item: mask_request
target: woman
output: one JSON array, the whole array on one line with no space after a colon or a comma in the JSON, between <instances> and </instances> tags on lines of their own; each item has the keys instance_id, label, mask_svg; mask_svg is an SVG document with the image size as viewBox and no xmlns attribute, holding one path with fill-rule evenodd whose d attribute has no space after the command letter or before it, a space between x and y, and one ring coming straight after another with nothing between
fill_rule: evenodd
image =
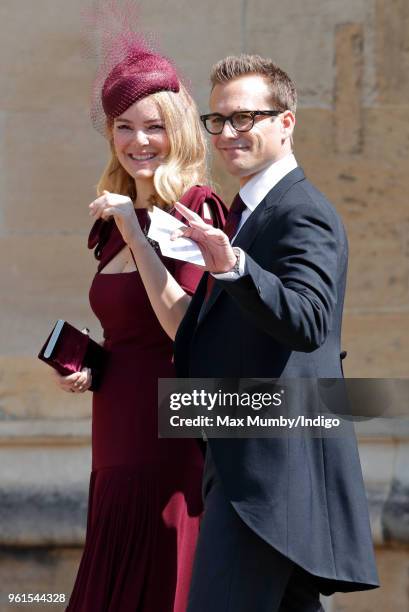
<instances>
[{"instance_id":1,"label":"woman","mask_svg":"<svg viewBox=\"0 0 409 612\"><path fill-rule=\"evenodd\" d=\"M99 265L90 290L90 303L104 330L104 345L109 352L109 360L100 385L93 397L92 464L86 544L68 611L185 612L201 509L202 454L197 441L192 439L157 439L157 378L175 376L172 361L172 341L203 271L194 265L165 258L145 237L149 223L148 210L153 203L172 212L172 204L178 200L218 227L224 222L224 206L209 187L202 186L206 179L205 145L195 104L179 80L173 65L165 58L135 46L110 72L104 82L101 94L112 158L98 185L99 196L90 206L90 215L96 220L89 237L89 247L94 248ZM91 386L91 373L84 371L60 379L60 385L67 391L82 392Z\"/></svg>"}]
</instances>

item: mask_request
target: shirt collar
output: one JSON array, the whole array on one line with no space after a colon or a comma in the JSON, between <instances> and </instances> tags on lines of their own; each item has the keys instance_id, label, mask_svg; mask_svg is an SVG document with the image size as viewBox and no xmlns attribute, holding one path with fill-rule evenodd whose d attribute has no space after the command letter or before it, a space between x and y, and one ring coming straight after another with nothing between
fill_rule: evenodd
<instances>
[{"instance_id":1,"label":"shirt collar","mask_svg":"<svg viewBox=\"0 0 409 612\"><path fill-rule=\"evenodd\" d=\"M240 189L239 193L242 200L250 211L254 210L267 194L281 179L298 166L297 162L293 154L291 153L270 165L266 168L255 175Z\"/></svg>"}]
</instances>

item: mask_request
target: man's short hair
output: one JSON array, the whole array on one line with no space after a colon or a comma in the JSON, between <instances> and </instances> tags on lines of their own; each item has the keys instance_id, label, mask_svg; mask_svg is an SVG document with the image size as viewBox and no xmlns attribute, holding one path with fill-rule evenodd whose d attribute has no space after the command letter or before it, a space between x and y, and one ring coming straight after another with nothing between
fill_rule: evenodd
<instances>
[{"instance_id":1,"label":"man's short hair","mask_svg":"<svg viewBox=\"0 0 409 612\"><path fill-rule=\"evenodd\" d=\"M269 84L272 98L272 103L279 110L289 110L295 113L297 104L297 94L295 85L286 72L279 68L271 59L262 57L258 55L242 54L238 56L229 56L215 64L212 69L210 78L213 89L217 84L222 84L234 79L247 75L255 74L264 77Z\"/></svg>"}]
</instances>

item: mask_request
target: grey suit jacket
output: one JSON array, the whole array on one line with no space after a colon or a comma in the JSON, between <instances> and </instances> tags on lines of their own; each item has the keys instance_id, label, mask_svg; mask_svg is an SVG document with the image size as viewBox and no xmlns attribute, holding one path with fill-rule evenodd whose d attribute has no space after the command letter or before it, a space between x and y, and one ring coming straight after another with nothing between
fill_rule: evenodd
<instances>
[{"instance_id":1,"label":"grey suit jacket","mask_svg":"<svg viewBox=\"0 0 409 612\"><path fill-rule=\"evenodd\" d=\"M348 256L348 246L344 228L336 211L323 195L306 179L301 168L295 168L271 190L242 227L234 243L246 252L247 274L236 281L217 281L198 321L206 290L206 274L202 280L178 331L175 343L175 361L178 375L184 377L342 378L340 339ZM348 591L372 588L378 585L366 499L353 425L348 423L339 437L283 436L270 439L209 439L212 456L228 498L244 522L269 544L317 577L321 592ZM292 409L302 414L310 399L295 393Z\"/></svg>"}]
</instances>

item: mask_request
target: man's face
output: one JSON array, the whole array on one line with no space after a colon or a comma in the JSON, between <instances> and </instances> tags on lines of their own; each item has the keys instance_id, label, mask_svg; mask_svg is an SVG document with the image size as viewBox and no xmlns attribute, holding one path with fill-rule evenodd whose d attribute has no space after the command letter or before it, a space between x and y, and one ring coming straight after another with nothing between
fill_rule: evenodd
<instances>
[{"instance_id":1,"label":"man's face","mask_svg":"<svg viewBox=\"0 0 409 612\"><path fill-rule=\"evenodd\" d=\"M255 174L259 172L291 151L290 137L293 129L294 117L289 110L276 117L262 116L256 117L253 128L247 132L239 132L233 129L230 123L226 122L221 134L212 136L212 143L225 163L227 171L231 174L238 177L242 186ZM261 75L246 75L222 84L217 84L212 91L210 98L210 108L212 113L218 113L227 117L236 111L263 110L277 110L272 105L271 96L267 82Z\"/></svg>"}]
</instances>

